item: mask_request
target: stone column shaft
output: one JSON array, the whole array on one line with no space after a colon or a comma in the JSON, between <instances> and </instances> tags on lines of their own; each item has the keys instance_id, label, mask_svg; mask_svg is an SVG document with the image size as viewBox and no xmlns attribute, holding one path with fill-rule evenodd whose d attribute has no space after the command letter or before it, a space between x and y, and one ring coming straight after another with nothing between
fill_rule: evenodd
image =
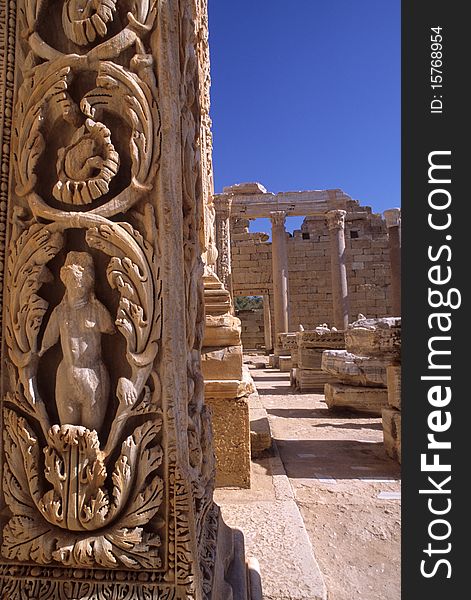
<instances>
[{"instance_id":1,"label":"stone column shaft","mask_svg":"<svg viewBox=\"0 0 471 600\"><path fill-rule=\"evenodd\" d=\"M391 272L392 306L393 316L401 316L401 211L397 208L384 211L384 216L386 220L386 224L388 229L389 249Z\"/></svg>"},{"instance_id":2,"label":"stone column shaft","mask_svg":"<svg viewBox=\"0 0 471 600\"><path fill-rule=\"evenodd\" d=\"M272 224L272 252L273 286L274 310L275 355L280 350L278 346L278 334L288 331L289 316L288 285L288 259L285 223L286 214L283 210L270 213Z\"/></svg>"},{"instance_id":3,"label":"stone column shaft","mask_svg":"<svg viewBox=\"0 0 471 600\"><path fill-rule=\"evenodd\" d=\"M263 295L264 319L264 329L265 347L266 351L271 352L273 348L272 328L270 308L270 304L269 295Z\"/></svg>"},{"instance_id":4,"label":"stone column shaft","mask_svg":"<svg viewBox=\"0 0 471 600\"><path fill-rule=\"evenodd\" d=\"M349 320L349 305L348 290L345 257L345 219L346 211L342 210L332 210L326 213L330 239L331 266L334 326L343 330L347 328Z\"/></svg>"}]
</instances>

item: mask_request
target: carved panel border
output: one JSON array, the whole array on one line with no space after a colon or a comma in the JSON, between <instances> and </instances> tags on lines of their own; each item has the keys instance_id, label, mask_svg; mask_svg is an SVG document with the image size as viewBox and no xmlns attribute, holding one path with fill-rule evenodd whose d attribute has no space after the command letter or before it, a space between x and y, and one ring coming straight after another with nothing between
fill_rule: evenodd
<instances>
[{"instance_id":1,"label":"carved panel border","mask_svg":"<svg viewBox=\"0 0 471 600\"><path fill-rule=\"evenodd\" d=\"M0 307L3 307L3 286L5 262L8 204L8 186L10 167L10 152L14 80L15 46L16 6L16 0L0 0ZM0 328L2 321L2 310L0 310Z\"/></svg>"}]
</instances>

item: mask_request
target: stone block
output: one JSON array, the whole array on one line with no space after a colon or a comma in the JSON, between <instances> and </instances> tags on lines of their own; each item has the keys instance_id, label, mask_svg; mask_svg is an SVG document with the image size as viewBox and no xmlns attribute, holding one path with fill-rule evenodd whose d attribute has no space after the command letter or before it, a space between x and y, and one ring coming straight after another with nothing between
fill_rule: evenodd
<instances>
[{"instance_id":1,"label":"stone block","mask_svg":"<svg viewBox=\"0 0 471 600\"><path fill-rule=\"evenodd\" d=\"M387 371L388 402L391 407L401 410L401 366L396 365L394 366L388 366Z\"/></svg>"},{"instance_id":2,"label":"stone block","mask_svg":"<svg viewBox=\"0 0 471 600\"><path fill-rule=\"evenodd\" d=\"M307 348L340 349L345 348L345 339L343 331L335 331L325 328L317 328L312 330L306 330L301 332L297 332L297 340L298 348L300 349L304 347Z\"/></svg>"},{"instance_id":3,"label":"stone block","mask_svg":"<svg viewBox=\"0 0 471 600\"><path fill-rule=\"evenodd\" d=\"M303 369L315 369L320 370L321 368L323 348L312 348L300 347L298 353L298 366Z\"/></svg>"},{"instance_id":4,"label":"stone block","mask_svg":"<svg viewBox=\"0 0 471 600\"><path fill-rule=\"evenodd\" d=\"M328 383L336 383L336 381L333 377L319 369L319 370L295 368L292 373L292 385L298 390L302 392L309 392L324 393L324 386Z\"/></svg>"},{"instance_id":5,"label":"stone block","mask_svg":"<svg viewBox=\"0 0 471 600\"><path fill-rule=\"evenodd\" d=\"M390 457L399 462L401 462L401 412L391 407L388 407L382 410L382 418L384 442L386 452Z\"/></svg>"},{"instance_id":6,"label":"stone block","mask_svg":"<svg viewBox=\"0 0 471 600\"><path fill-rule=\"evenodd\" d=\"M205 380L225 380L242 379L242 345L219 348L207 348L202 351L202 372Z\"/></svg>"},{"instance_id":7,"label":"stone block","mask_svg":"<svg viewBox=\"0 0 471 600\"><path fill-rule=\"evenodd\" d=\"M374 387L387 387L387 368L391 361L388 357L382 357L376 356L368 357L355 355L343 350L328 350L323 352L322 357L322 370L332 375L342 382L350 385L354 385Z\"/></svg>"},{"instance_id":8,"label":"stone block","mask_svg":"<svg viewBox=\"0 0 471 600\"><path fill-rule=\"evenodd\" d=\"M352 386L336 383L329 383L325 385L325 400L329 408L334 409L347 409L357 412L380 416L383 408L387 408L387 389L381 388Z\"/></svg>"},{"instance_id":9,"label":"stone block","mask_svg":"<svg viewBox=\"0 0 471 600\"><path fill-rule=\"evenodd\" d=\"M361 319L350 325L345 333L346 348L348 352L362 356L366 356L387 354L398 361L400 360L401 338L401 319L397 317L391 317L387 318Z\"/></svg>"},{"instance_id":10,"label":"stone block","mask_svg":"<svg viewBox=\"0 0 471 600\"><path fill-rule=\"evenodd\" d=\"M248 397L250 425L251 449L251 455L253 459L259 456L266 450L270 448L272 444L272 435L267 413L260 400L258 392L255 392Z\"/></svg>"},{"instance_id":11,"label":"stone block","mask_svg":"<svg viewBox=\"0 0 471 600\"><path fill-rule=\"evenodd\" d=\"M284 350L286 355L290 354L293 350L297 349L297 342L296 333L279 333L278 338L279 346Z\"/></svg>"},{"instance_id":12,"label":"stone block","mask_svg":"<svg viewBox=\"0 0 471 600\"><path fill-rule=\"evenodd\" d=\"M245 488L250 488L250 440L249 411L247 398L213 398L206 398L206 405L211 409L216 461L216 487L223 487L231 486Z\"/></svg>"},{"instance_id":13,"label":"stone block","mask_svg":"<svg viewBox=\"0 0 471 600\"><path fill-rule=\"evenodd\" d=\"M203 347L211 347L234 346L240 344L241 340L240 334L241 328L241 324L240 319L228 314L226 315L216 316L206 315L203 343Z\"/></svg>"},{"instance_id":14,"label":"stone block","mask_svg":"<svg viewBox=\"0 0 471 600\"><path fill-rule=\"evenodd\" d=\"M291 356L279 356L279 367L280 371L285 372L290 372L292 367L292 361Z\"/></svg>"}]
</instances>

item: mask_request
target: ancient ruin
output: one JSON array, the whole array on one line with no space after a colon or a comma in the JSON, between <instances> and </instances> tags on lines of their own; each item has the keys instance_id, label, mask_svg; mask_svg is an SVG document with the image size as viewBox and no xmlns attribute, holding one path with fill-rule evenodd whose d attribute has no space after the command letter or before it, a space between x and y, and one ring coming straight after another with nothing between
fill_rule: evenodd
<instances>
[{"instance_id":1,"label":"ancient ruin","mask_svg":"<svg viewBox=\"0 0 471 600\"><path fill-rule=\"evenodd\" d=\"M388 396L387 385L387 368L396 364L400 361L401 318L366 319L363 316L349 326L345 332L346 350L325 350L322 355L322 370L338 380L334 382L325 385L325 400L329 408L347 408L351 410L381 415L383 408L387 407Z\"/></svg>"},{"instance_id":2,"label":"ancient ruin","mask_svg":"<svg viewBox=\"0 0 471 600\"><path fill-rule=\"evenodd\" d=\"M215 195L216 222L220 211L226 214L224 232L217 240L219 253L226 256L224 263L230 271L230 280L234 297L263 296L264 320L259 315L256 327L258 338L249 340L259 346L265 339L265 348L275 346L278 333L296 332L300 324L308 331L323 323L343 330L350 318L360 313L373 317L393 316L393 283L399 280L391 275L398 272L398 254L391 255L387 221L340 190L270 193L260 184L243 184L226 188L223 194ZM249 220L267 216L272 219L272 242L265 233L251 233L248 228ZM293 235L287 233L285 222L288 216L305 216L301 230L295 230ZM242 317L242 337L248 337L247 326ZM226 250L231 247L230 257Z\"/></svg>"},{"instance_id":3,"label":"ancient ruin","mask_svg":"<svg viewBox=\"0 0 471 600\"><path fill-rule=\"evenodd\" d=\"M215 260L209 197L211 186L207 9L205 0L117 1L0 0L0 146L2 150L0 201L4 321L2 329L2 501L0 579L1 596L12 600L133 598L188 599L247 597L243 575L233 591L228 570L233 554L232 533L222 522L213 500L214 470L210 413L205 405L201 355L205 324L202 254L208 266Z\"/></svg>"},{"instance_id":4,"label":"ancient ruin","mask_svg":"<svg viewBox=\"0 0 471 600\"><path fill-rule=\"evenodd\" d=\"M302 588L310 599L326 600L326 587L270 429L275 417L289 422L290 409L277 406L276 376L292 394L314 392L318 412L340 407L382 416L386 452L400 462L400 272L401 216L398 208L379 216L339 189L272 193L259 183L236 184L215 195L213 180L207 0L0 0L0 177L1 431L0 598L15 600L262 600L258 558L264 566L268 597L279 600ZM312 462L322 483L323 448L318 444L314 452L287 453ZM243 529L252 552L247 569L243 533L227 526L213 497L216 487L231 525ZM248 232L250 219L270 218L272 235ZM288 234L286 219L291 216L305 216L301 229ZM262 355L249 365L243 351L255 349ZM258 296L256 309L235 301Z\"/></svg>"}]
</instances>

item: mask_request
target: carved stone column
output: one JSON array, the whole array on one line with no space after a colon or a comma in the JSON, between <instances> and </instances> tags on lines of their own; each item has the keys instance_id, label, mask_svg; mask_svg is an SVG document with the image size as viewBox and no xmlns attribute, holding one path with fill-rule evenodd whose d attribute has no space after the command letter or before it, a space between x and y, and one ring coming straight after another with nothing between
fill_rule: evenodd
<instances>
[{"instance_id":1,"label":"carved stone column","mask_svg":"<svg viewBox=\"0 0 471 600\"><path fill-rule=\"evenodd\" d=\"M347 328L349 320L349 304L345 257L345 219L346 211L342 210L332 210L326 213L327 222L330 238L331 267L334 325L339 329L344 330Z\"/></svg>"},{"instance_id":2,"label":"carved stone column","mask_svg":"<svg viewBox=\"0 0 471 600\"><path fill-rule=\"evenodd\" d=\"M204 327L201 226L204 206L200 144L199 60L207 26L205 0L162 0L158 2L103 0L76 2L69 0L0 0L0 146L2 152L0 221L8 221L8 248L1 247L0 265L6 264L2 337L1 490L0 597L15 600L98 600L109 598L202 600L233 597L226 569L230 563L231 535L213 501L214 467L210 414L204 403L201 350ZM218 556L215 547L228 549Z\"/></svg>"},{"instance_id":3,"label":"carved stone column","mask_svg":"<svg viewBox=\"0 0 471 600\"><path fill-rule=\"evenodd\" d=\"M275 354L279 354L280 350L278 340L278 334L283 333L288 331L289 315L289 300L288 296L289 292L288 283L288 260L287 245L285 225L286 213L283 211L270 212L272 227L272 257L273 279L274 319Z\"/></svg>"},{"instance_id":4,"label":"carved stone column","mask_svg":"<svg viewBox=\"0 0 471 600\"><path fill-rule=\"evenodd\" d=\"M230 197L219 196L214 203L216 214L216 244L218 252L217 263L217 274L219 278L224 285L230 292L232 297L231 268L231 240L230 223L231 201Z\"/></svg>"},{"instance_id":5,"label":"carved stone column","mask_svg":"<svg viewBox=\"0 0 471 600\"><path fill-rule=\"evenodd\" d=\"M393 316L401 316L401 210L397 208L385 210L384 215L388 230L391 273L392 303Z\"/></svg>"}]
</instances>

